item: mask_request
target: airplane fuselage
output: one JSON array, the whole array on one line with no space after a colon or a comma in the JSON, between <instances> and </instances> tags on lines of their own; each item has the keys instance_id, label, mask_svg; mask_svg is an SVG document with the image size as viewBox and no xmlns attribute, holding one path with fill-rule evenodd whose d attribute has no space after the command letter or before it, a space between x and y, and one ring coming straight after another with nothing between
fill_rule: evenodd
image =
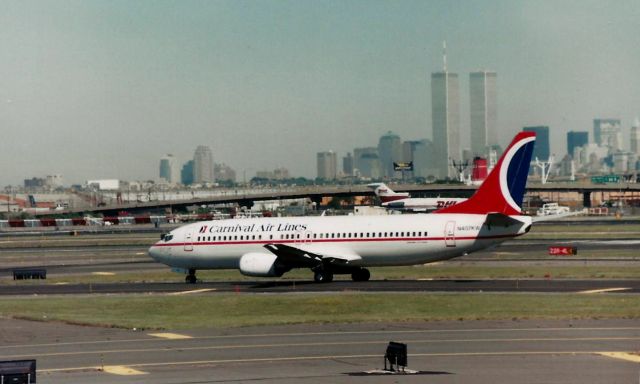
<instances>
[{"instance_id":1,"label":"airplane fuselage","mask_svg":"<svg viewBox=\"0 0 640 384\"><path fill-rule=\"evenodd\" d=\"M189 269L237 269L242 256L251 253L270 254L265 246L269 244L282 244L291 246L306 252L347 260L351 266L391 266L421 264L456 257L485 248L526 232L531 222L530 216L514 216L516 224L505 226L493 226L486 223L487 214L457 214L426 215L412 215L267 218L221 220L200 222L184 226L174 230L150 249L150 255L156 260L173 267Z\"/></svg>"}]
</instances>

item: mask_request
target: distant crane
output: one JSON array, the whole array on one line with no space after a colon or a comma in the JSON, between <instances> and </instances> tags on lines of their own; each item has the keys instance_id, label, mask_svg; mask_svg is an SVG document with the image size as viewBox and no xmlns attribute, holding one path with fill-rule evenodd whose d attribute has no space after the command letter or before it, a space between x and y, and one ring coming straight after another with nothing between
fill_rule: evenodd
<instances>
[{"instance_id":1,"label":"distant crane","mask_svg":"<svg viewBox=\"0 0 640 384\"><path fill-rule=\"evenodd\" d=\"M548 160L549 161L540 161L536 156L534 165L541 169L541 182L542 184L546 184L554 161L554 155L551 155Z\"/></svg>"},{"instance_id":2,"label":"distant crane","mask_svg":"<svg viewBox=\"0 0 640 384\"><path fill-rule=\"evenodd\" d=\"M466 160L462 162L456 162L456 161L452 159L452 166L458 173L460 182L464 183L468 182L464 174L464 172L469 166L469 162Z\"/></svg>"}]
</instances>

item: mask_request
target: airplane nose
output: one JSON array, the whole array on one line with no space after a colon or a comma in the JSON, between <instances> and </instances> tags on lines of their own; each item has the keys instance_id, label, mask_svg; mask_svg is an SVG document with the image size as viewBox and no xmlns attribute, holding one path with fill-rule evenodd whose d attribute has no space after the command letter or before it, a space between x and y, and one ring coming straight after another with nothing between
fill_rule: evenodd
<instances>
[{"instance_id":1,"label":"airplane nose","mask_svg":"<svg viewBox=\"0 0 640 384\"><path fill-rule=\"evenodd\" d=\"M151 246L148 251L149 256L153 259L160 262L162 261L162 253L160 249L160 247L158 247L154 245L155 246Z\"/></svg>"}]
</instances>

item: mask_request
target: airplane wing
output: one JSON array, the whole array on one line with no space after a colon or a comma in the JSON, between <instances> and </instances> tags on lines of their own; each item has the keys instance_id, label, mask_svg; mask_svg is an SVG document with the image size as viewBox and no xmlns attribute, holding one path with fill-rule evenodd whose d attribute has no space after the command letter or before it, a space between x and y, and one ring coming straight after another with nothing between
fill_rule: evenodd
<instances>
[{"instance_id":1,"label":"airplane wing","mask_svg":"<svg viewBox=\"0 0 640 384\"><path fill-rule=\"evenodd\" d=\"M338 264L343 264L362 259L359 255L347 252L342 252L336 249L326 249L326 251L320 252L311 252L304 249L283 244L273 243L263 246L268 250L275 255L285 264L293 266L308 267L313 267L318 265L323 262L326 262Z\"/></svg>"}]
</instances>

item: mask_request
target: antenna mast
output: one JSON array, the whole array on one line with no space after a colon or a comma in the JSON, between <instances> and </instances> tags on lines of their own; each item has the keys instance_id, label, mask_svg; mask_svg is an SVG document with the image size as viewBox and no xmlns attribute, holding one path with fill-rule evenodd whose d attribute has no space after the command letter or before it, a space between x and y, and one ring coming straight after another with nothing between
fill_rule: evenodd
<instances>
[{"instance_id":1,"label":"antenna mast","mask_svg":"<svg viewBox=\"0 0 640 384\"><path fill-rule=\"evenodd\" d=\"M443 41L443 69L445 73L447 72L447 68L446 51L446 41Z\"/></svg>"}]
</instances>

